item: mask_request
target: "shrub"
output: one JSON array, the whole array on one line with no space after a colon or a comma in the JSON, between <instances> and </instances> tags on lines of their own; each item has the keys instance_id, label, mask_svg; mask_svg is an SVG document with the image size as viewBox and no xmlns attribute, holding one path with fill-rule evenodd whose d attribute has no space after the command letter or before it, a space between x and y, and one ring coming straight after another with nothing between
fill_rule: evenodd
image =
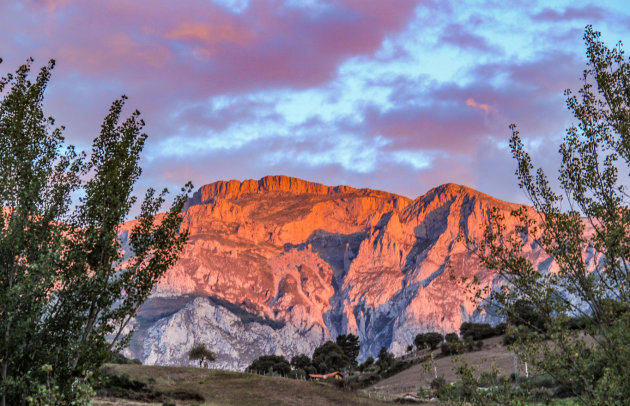
<instances>
[{"instance_id":1,"label":"shrub","mask_svg":"<svg viewBox=\"0 0 630 406\"><path fill-rule=\"evenodd\" d=\"M254 361L247 369L254 371L287 374L291 371L291 368L288 360L284 356L270 355L263 355Z\"/></svg>"},{"instance_id":2,"label":"shrub","mask_svg":"<svg viewBox=\"0 0 630 406\"><path fill-rule=\"evenodd\" d=\"M464 348L463 343L459 342L451 343L453 342L445 342L441 344L441 353L444 355L453 355L463 353Z\"/></svg>"},{"instance_id":3,"label":"shrub","mask_svg":"<svg viewBox=\"0 0 630 406\"><path fill-rule=\"evenodd\" d=\"M498 335L497 333L502 330L502 326L498 329L493 327L489 324L485 323L472 323L466 322L461 325L460 329L460 333L463 339L469 338L473 340L479 340L489 338Z\"/></svg>"},{"instance_id":4,"label":"shrub","mask_svg":"<svg viewBox=\"0 0 630 406\"><path fill-rule=\"evenodd\" d=\"M456 334L458 333L450 333L445 335L445 341L451 343L458 342L459 340L459 336Z\"/></svg>"},{"instance_id":5,"label":"shrub","mask_svg":"<svg viewBox=\"0 0 630 406\"><path fill-rule=\"evenodd\" d=\"M436 348L444 339L444 338L440 333L434 332L429 332L424 335L424 339L425 341L429 346L432 350Z\"/></svg>"},{"instance_id":6,"label":"shrub","mask_svg":"<svg viewBox=\"0 0 630 406\"><path fill-rule=\"evenodd\" d=\"M289 378L294 379L302 379L306 377L306 371L303 369L296 369L291 371L287 374L288 379Z\"/></svg>"},{"instance_id":7,"label":"shrub","mask_svg":"<svg viewBox=\"0 0 630 406\"><path fill-rule=\"evenodd\" d=\"M537 388L552 388L557 385L556 381L548 374L540 374L532 377L527 380L527 384L532 387Z\"/></svg>"},{"instance_id":8,"label":"shrub","mask_svg":"<svg viewBox=\"0 0 630 406\"><path fill-rule=\"evenodd\" d=\"M479 386L486 387L490 387L497 386L499 383L499 379L497 373L491 372L482 372L479 379Z\"/></svg>"},{"instance_id":9,"label":"shrub","mask_svg":"<svg viewBox=\"0 0 630 406\"><path fill-rule=\"evenodd\" d=\"M363 372L365 370L370 367L374 364L374 358L371 356L369 356L364 362L359 365L359 370Z\"/></svg>"}]
</instances>

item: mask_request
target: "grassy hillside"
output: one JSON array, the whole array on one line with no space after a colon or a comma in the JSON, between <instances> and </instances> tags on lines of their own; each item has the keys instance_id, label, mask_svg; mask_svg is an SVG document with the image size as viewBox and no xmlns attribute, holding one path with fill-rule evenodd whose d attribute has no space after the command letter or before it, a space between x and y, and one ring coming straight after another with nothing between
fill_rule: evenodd
<instances>
[{"instance_id":1,"label":"grassy hillside","mask_svg":"<svg viewBox=\"0 0 630 406\"><path fill-rule=\"evenodd\" d=\"M453 382L457 380L456 369L462 360L476 368L478 374L485 372L490 372L495 368L499 370L501 375L509 376L514 370L513 352L501 344L502 337L494 337L484 340L484 345L481 350L462 354L457 356L451 356L441 357L439 349L434 352L436 369L438 376L445 378L447 382ZM415 365L395 375L378 382L366 390L392 394L415 393L421 387L427 389L434 378L434 370L430 363ZM530 373L534 372L530 369Z\"/></svg>"},{"instance_id":2,"label":"grassy hillside","mask_svg":"<svg viewBox=\"0 0 630 406\"><path fill-rule=\"evenodd\" d=\"M119 405L138 405L172 403L179 405L253 405L257 406L296 405L380 405L381 403L356 392L349 392L327 384L300 381L283 378L262 376L218 370L183 367L174 367L131 365L105 365L104 372L112 376L111 383L122 381L127 388L114 389L110 383L110 389L100 392L95 404L100 406Z\"/></svg>"}]
</instances>

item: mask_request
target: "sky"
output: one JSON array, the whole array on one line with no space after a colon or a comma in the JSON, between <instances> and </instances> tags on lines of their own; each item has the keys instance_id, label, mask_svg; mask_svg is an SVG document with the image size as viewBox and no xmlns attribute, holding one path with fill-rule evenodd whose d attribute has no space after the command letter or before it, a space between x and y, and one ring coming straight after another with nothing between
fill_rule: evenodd
<instances>
[{"instance_id":1,"label":"sky","mask_svg":"<svg viewBox=\"0 0 630 406\"><path fill-rule=\"evenodd\" d=\"M142 160L143 174L138 186L177 189L190 179L197 187L219 180L258 179L266 175L286 175L331 185L341 184L385 190L414 198L447 181L462 184L508 201L527 202L524 193L519 190L508 145L510 123L516 123L536 164L552 173L558 166L558 147L567 126L574 122L565 105L564 89L578 89L585 64L584 27L591 23L610 47L620 40L630 44L630 4L626 1L528 1L305 0L0 0L0 75L14 71L31 56L37 69L53 57L57 63L45 98L45 112L64 125L67 142L88 150L112 101L124 94L128 96L126 113L140 109L149 135Z\"/></svg>"}]
</instances>

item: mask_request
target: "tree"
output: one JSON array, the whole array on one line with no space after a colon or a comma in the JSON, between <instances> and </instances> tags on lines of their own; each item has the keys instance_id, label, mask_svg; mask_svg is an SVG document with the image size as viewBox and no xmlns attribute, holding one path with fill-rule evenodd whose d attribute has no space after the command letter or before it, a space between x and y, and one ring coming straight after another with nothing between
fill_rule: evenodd
<instances>
[{"instance_id":1,"label":"tree","mask_svg":"<svg viewBox=\"0 0 630 406\"><path fill-rule=\"evenodd\" d=\"M380 350L378 356L378 360L376 361L376 365L378 366L380 371L383 371L390 367L394 360L394 355L388 352L386 347L382 346Z\"/></svg>"},{"instance_id":2,"label":"tree","mask_svg":"<svg viewBox=\"0 0 630 406\"><path fill-rule=\"evenodd\" d=\"M463 322L460 327L460 334L463 339L469 338L473 340L480 340L503 334L504 332L503 326L499 324L495 327L493 327L489 324L485 323L479 323Z\"/></svg>"},{"instance_id":3,"label":"tree","mask_svg":"<svg viewBox=\"0 0 630 406\"><path fill-rule=\"evenodd\" d=\"M311 359L306 355L303 354L292 357L290 364L295 369L302 369L304 370L312 364Z\"/></svg>"},{"instance_id":4,"label":"tree","mask_svg":"<svg viewBox=\"0 0 630 406\"><path fill-rule=\"evenodd\" d=\"M369 356L363 363L359 365L359 370L363 372L366 369L370 367L374 364L374 358L371 356Z\"/></svg>"},{"instance_id":5,"label":"tree","mask_svg":"<svg viewBox=\"0 0 630 406\"><path fill-rule=\"evenodd\" d=\"M417 349L424 349L426 346L425 335L422 333L418 333L414 339L414 345L415 345Z\"/></svg>"},{"instance_id":6,"label":"tree","mask_svg":"<svg viewBox=\"0 0 630 406\"><path fill-rule=\"evenodd\" d=\"M336 340L336 344L339 345L342 350L350 362L350 365L354 366L358 365L356 360L360 352L360 348L359 337L355 335L351 334L343 335L339 335Z\"/></svg>"},{"instance_id":7,"label":"tree","mask_svg":"<svg viewBox=\"0 0 630 406\"><path fill-rule=\"evenodd\" d=\"M522 208L510 214L521 225L514 233L506 227L505 216L494 210L483 240L471 245L480 255L483 265L498 271L503 283L502 288L478 287L477 298L489 295L492 302L504 316L520 321L529 330L528 334L515 335L514 348L521 358L550 375L583 404L625 404L630 396L630 380L626 377L630 366L630 214L628 189L625 185L630 164L630 64L625 58L621 43L611 50L602 42L600 33L587 26L584 36L588 61L578 94L566 90L567 104L577 123L568 128L559 149L561 161L558 177L560 191L556 190L543 170L536 170L515 125L511 125L512 133L510 145L517 167L516 174L521 188L528 194L534 209ZM555 261L557 272L540 273L531 260L522 254L523 246L533 241ZM585 320L583 334L570 330L568 321L573 316ZM533 313L533 317L515 317Z\"/></svg>"},{"instance_id":8,"label":"tree","mask_svg":"<svg viewBox=\"0 0 630 406\"><path fill-rule=\"evenodd\" d=\"M190 360L199 360L199 366L207 365L208 362L212 362L216 360L216 354L207 348L203 342L198 344L194 345L188 354Z\"/></svg>"},{"instance_id":9,"label":"tree","mask_svg":"<svg viewBox=\"0 0 630 406\"><path fill-rule=\"evenodd\" d=\"M459 342L459 336L455 333L449 333L445 335L445 338L444 338L447 343L455 343Z\"/></svg>"},{"instance_id":10,"label":"tree","mask_svg":"<svg viewBox=\"0 0 630 406\"><path fill-rule=\"evenodd\" d=\"M191 186L187 185L166 214L156 215L165 201L166 190L158 194L152 189L148 190L130 234L126 257L122 251L118 233L134 202L133 187L141 172L138 162L147 136L140 132L144 124L136 110L127 120L120 122L125 96L114 102L93 145L90 157L63 143L62 128L54 128L55 121L43 114L43 96L54 65L54 60L41 69L34 82L29 81L32 59L0 81L0 181L0 339L0 405L26 403L65 404L87 402L89 393L88 377L114 352L120 351L129 340L128 323L162 274L175 263L188 237L186 232L179 233L183 204ZM72 195L82 196L76 204L72 204Z\"/></svg>"},{"instance_id":11,"label":"tree","mask_svg":"<svg viewBox=\"0 0 630 406\"><path fill-rule=\"evenodd\" d=\"M441 333L433 332L429 332L424 335L424 339L425 343L429 346L431 350L434 350L444 339L444 338Z\"/></svg>"},{"instance_id":12,"label":"tree","mask_svg":"<svg viewBox=\"0 0 630 406\"><path fill-rule=\"evenodd\" d=\"M285 375L291 371L291 367L289 362L284 356L272 355L263 355L256 359L247 369L253 371L257 371L260 373L271 373L269 374L277 373Z\"/></svg>"},{"instance_id":13,"label":"tree","mask_svg":"<svg viewBox=\"0 0 630 406\"><path fill-rule=\"evenodd\" d=\"M328 341L315 349L313 354L312 361L313 365L317 368L320 373L324 373L336 371L340 371L347 366L350 365L350 361L339 345L331 341Z\"/></svg>"}]
</instances>

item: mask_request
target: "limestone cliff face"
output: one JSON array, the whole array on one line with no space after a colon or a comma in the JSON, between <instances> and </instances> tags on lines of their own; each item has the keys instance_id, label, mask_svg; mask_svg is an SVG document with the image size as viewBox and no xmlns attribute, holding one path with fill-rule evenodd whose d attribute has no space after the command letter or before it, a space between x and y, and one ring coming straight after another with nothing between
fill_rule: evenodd
<instances>
[{"instance_id":1,"label":"limestone cliff face","mask_svg":"<svg viewBox=\"0 0 630 406\"><path fill-rule=\"evenodd\" d=\"M357 334L362 342L361 358L376 354L382 345L400 354L417 333L432 330L446 332L457 331L462 321L474 318L492 320L492 315L477 314L462 288L451 280L451 275L474 277L491 284L496 275L480 266L464 245L462 236L481 237L492 207L508 212L518 207L462 186L451 184L443 185L414 200L385 192L341 186L332 187L283 176L271 176L258 180L219 182L201 187L187 203L183 225L190 233L190 240L178 264L167 272L136 320L138 332L128 353L148 363L169 364L188 364L185 354L197 342L206 342L218 353L220 367L242 369L259 355L274 353L289 356L304 353L312 356L313 349L323 341L348 332ZM533 243L525 249L542 271L550 270L554 264Z\"/></svg>"}]
</instances>

